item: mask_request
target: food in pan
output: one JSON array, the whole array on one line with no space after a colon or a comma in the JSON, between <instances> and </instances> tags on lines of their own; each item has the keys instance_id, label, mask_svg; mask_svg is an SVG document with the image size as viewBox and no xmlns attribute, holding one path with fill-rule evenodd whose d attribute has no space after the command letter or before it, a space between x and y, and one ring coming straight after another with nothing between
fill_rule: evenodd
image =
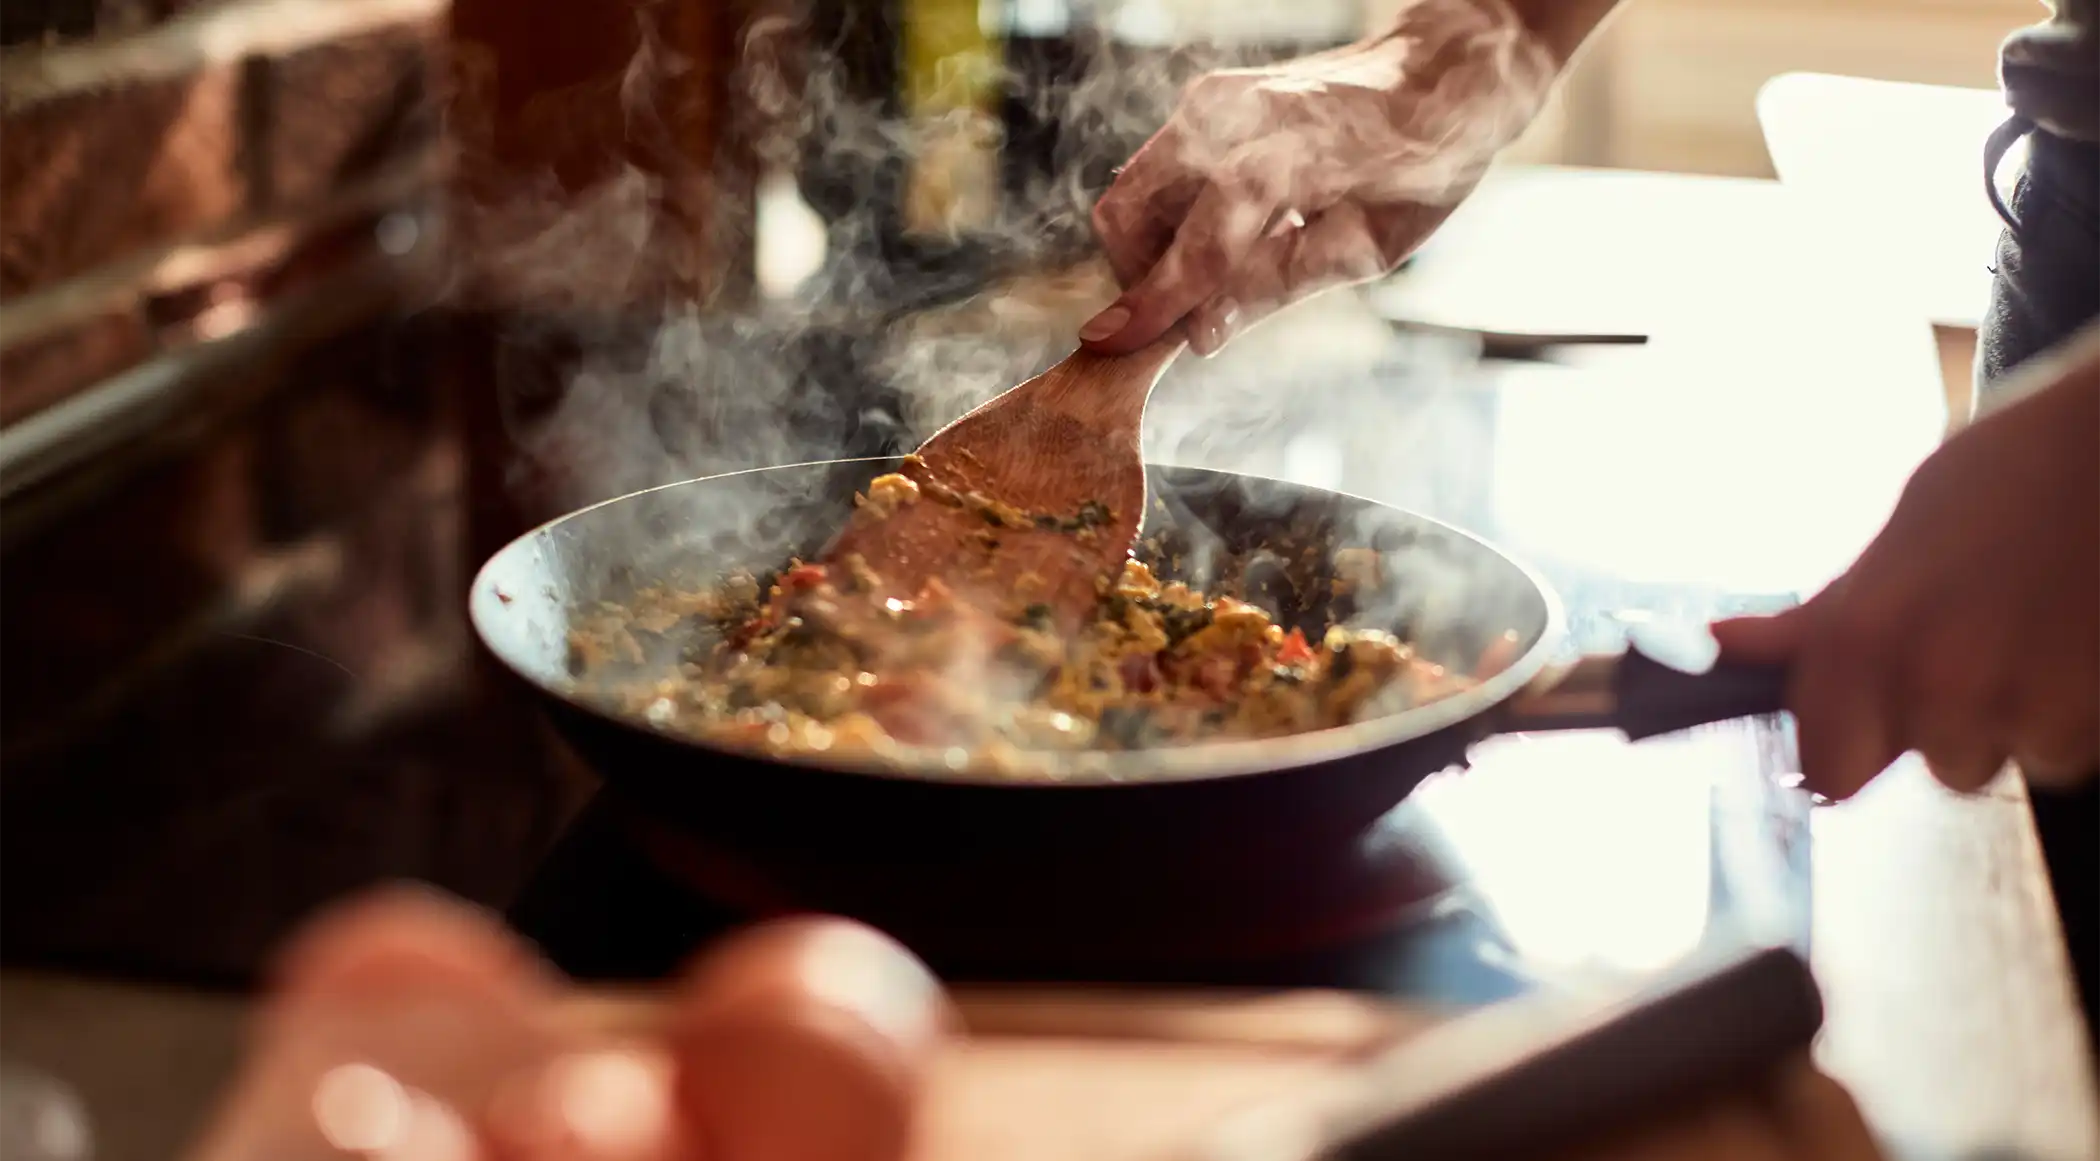
<instances>
[{"instance_id":1,"label":"food in pan","mask_svg":"<svg viewBox=\"0 0 2100 1161\"><path fill-rule=\"evenodd\" d=\"M782 756L829 755L844 759L1018 768L1042 752L1117 751L1280 736L1327 728L1433 700L1473 683L1471 675L1448 671L1385 631L1336 625L1314 635L1280 626L1257 605L1158 579L1146 565L1132 559L1105 589L1089 620L1072 633L1058 633L1045 608L1012 593L995 600L967 599L938 580L906 598L890 592L860 557L833 564L793 562L769 579L741 575L704 592L646 590L577 623L570 640L570 670L585 696L672 733ZM902 475L874 480L859 502L881 514L911 503L941 502L977 507L990 527L1036 527L1090 536L1100 513L1045 515L1006 510L969 496L929 496ZM1336 551L1332 583L1339 592L1374 584L1380 560L1366 549Z\"/></svg>"}]
</instances>

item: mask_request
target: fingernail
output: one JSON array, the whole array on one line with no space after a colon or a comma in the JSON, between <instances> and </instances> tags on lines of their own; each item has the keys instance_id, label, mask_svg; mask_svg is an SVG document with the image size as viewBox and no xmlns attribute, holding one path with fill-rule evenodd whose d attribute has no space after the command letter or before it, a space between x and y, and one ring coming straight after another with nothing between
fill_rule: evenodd
<instances>
[{"instance_id":1,"label":"fingernail","mask_svg":"<svg viewBox=\"0 0 2100 1161\"><path fill-rule=\"evenodd\" d=\"M1129 308L1120 304L1113 304L1089 320L1080 328L1079 337L1085 342L1097 342L1108 338L1122 331L1131 319L1132 313Z\"/></svg>"},{"instance_id":2,"label":"fingernail","mask_svg":"<svg viewBox=\"0 0 2100 1161\"><path fill-rule=\"evenodd\" d=\"M1239 316L1239 308L1232 299L1220 299L1215 302L1195 328L1191 338L1191 347L1200 357L1208 358L1217 352L1229 340Z\"/></svg>"}]
</instances>

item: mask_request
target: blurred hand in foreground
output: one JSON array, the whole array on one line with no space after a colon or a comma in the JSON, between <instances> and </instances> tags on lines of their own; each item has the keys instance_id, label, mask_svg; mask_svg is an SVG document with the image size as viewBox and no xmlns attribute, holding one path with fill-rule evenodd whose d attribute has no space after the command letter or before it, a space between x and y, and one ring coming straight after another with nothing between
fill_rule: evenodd
<instances>
[{"instance_id":1,"label":"blurred hand in foreground","mask_svg":"<svg viewBox=\"0 0 2100 1161\"><path fill-rule=\"evenodd\" d=\"M244 1066L192 1158L201 1161L696 1161L898 1161L906 1150L920 1082L949 1019L945 998L923 966L884 936L848 920L814 919L767 924L734 936L688 971L664 1009L606 1010L576 995L492 917L420 892L387 891L334 910L294 939L250 1038Z\"/></svg>"},{"instance_id":2,"label":"blurred hand in foreground","mask_svg":"<svg viewBox=\"0 0 2100 1161\"><path fill-rule=\"evenodd\" d=\"M1918 750L1939 780L1960 791L1979 790L2012 758L2037 786L2068 785L2100 767L2100 327L2093 327L2061 355L2030 369L2026 395L1953 436L1915 471L1886 526L1850 568L1810 601L1778 616L1734 619L1713 626L1725 658L1791 665L1789 707L1798 718L1801 770L1811 788L1834 799L1852 795L1905 752Z\"/></svg>"},{"instance_id":3,"label":"blurred hand in foreground","mask_svg":"<svg viewBox=\"0 0 2100 1161\"><path fill-rule=\"evenodd\" d=\"M1134 155L1093 211L1094 229L1125 292L1080 330L1084 345L1101 354L1129 353L1160 338L1184 320L1192 349L1205 355L1285 305L1337 286L1370 280L1396 268L1473 188L1497 151L1521 133L1542 104L1560 62L1502 0L1423 0L1405 9L1396 28L1377 39L1268 67L1216 71L1192 82L1168 124Z\"/></svg>"}]
</instances>

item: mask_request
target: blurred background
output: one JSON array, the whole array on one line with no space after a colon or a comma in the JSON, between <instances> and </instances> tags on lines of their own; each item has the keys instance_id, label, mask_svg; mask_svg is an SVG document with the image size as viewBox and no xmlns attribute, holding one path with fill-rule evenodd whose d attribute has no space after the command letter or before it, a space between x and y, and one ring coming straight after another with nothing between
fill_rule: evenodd
<instances>
[{"instance_id":1,"label":"blurred background","mask_svg":"<svg viewBox=\"0 0 2100 1161\"><path fill-rule=\"evenodd\" d=\"M1198 71L1338 46L1387 21L1400 0L0 0L0 958L1 1122L41 1094L14 1065L47 1067L99 1101L97 1157L168 1157L235 1057L232 1014L165 985L247 988L290 928L324 902L379 880L414 879L528 917L618 961L617 932L688 940L665 897L590 862L626 852L620 820L586 808L595 787L477 652L464 613L473 571L500 545L568 509L645 486L752 465L904 451L962 409L1057 359L1115 287L1094 259L1086 210ZM1974 312L1997 225L1978 181L1999 40L2045 13L2039 0L1626 0L1508 161L1537 167L1384 284L1309 302L1210 361L1182 360L1147 412L1150 454L1354 491L1480 529L1501 524L1576 606L1690 618L1786 596L1849 556L1941 423L1926 330L1937 334L1950 416L1963 415ZM1727 904L1806 916L1807 835L1760 796L1785 747L1588 744L1515 749L1450 824L1477 851L1499 852L1495 889L1538 946L1576 960L1600 947L1669 954ZM1855 912L1907 918L1941 908L1889 906L1972 873L1980 839L1903 813L1941 845L1854 845ZM1660 340L1592 363L1492 355L1476 333L1587 330ZM1873 1023L1873 1003L1851 1050L1931 1057ZM1866 984L1881 989L1884 927L1852 930ZM1911 986L1937 1008L1971 960ZM1716 407L1731 408L1729 458L1702 444ZM2032 1075L2009 1067L1985 1079L2030 1102ZM1936 1126L1943 1087L1928 1079L1911 1099ZM1722 863L1780 869L1756 891ZM1615 644L1617 612L1575 626ZM90 987L80 975L149 982L132 990ZM1660 171L1656 180L1544 167Z\"/></svg>"},{"instance_id":2,"label":"blurred background","mask_svg":"<svg viewBox=\"0 0 2100 1161\"><path fill-rule=\"evenodd\" d=\"M893 451L1055 352L1109 287L1090 259L1084 212L1117 163L1165 118L1181 81L1201 68L1339 45L1386 18L1394 0L812 0L791 9L751 0L0 0L0 827L0 938L10 959L125 966L131 946L156 947L155 973L239 980L289 921L318 900L375 877L413 875L490 902L506 899L588 791L479 669L461 613L471 571L496 545L568 507L645 484L747 463ZM1770 77L1799 70L1990 89L1999 38L2043 11L2033 0L1630 0L1514 155L1522 161L1759 177L1772 174L1756 98Z\"/></svg>"},{"instance_id":3,"label":"blurred background","mask_svg":"<svg viewBox=\"0 0 2100 1161\"><path fill-rule=\"evenodd\" d=\"M1540 160L1664 171L1745 176L1774 175L1756 112L1756 95L1771 78L1791 72L1816 72L1891 81L1995 89L1996 46L2012 29L2041 19L2042 5L2019 0L1635 0L1620 9L1570 78L1554 115L1539 124L1525 150Z\"/></svg>"}]
</instances>

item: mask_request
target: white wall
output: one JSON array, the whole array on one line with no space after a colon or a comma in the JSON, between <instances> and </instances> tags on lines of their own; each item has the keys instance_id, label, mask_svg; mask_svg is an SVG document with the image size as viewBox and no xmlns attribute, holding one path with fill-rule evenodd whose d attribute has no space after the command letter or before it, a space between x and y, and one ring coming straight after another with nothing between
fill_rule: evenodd
<instances>
[{"instance_id":1,"label":"white wall","mask_svg":"<svg viewBox=\"0 0 2100 1161\"><path fill-rule=\"evenodd\" d=\"M2012 29L2047 16L2041 0L1626 0L1570 77L1559 101L1519 148L1528 159L1636 168L1763 176L1770 172L1754 111L1755 94L1766 80L1783 72L1812 71L1975 87L1994 87L1997 43ZM1367 19L1382 20L1403 0L1367 0Z\"/></svg>"}]
</instances>

